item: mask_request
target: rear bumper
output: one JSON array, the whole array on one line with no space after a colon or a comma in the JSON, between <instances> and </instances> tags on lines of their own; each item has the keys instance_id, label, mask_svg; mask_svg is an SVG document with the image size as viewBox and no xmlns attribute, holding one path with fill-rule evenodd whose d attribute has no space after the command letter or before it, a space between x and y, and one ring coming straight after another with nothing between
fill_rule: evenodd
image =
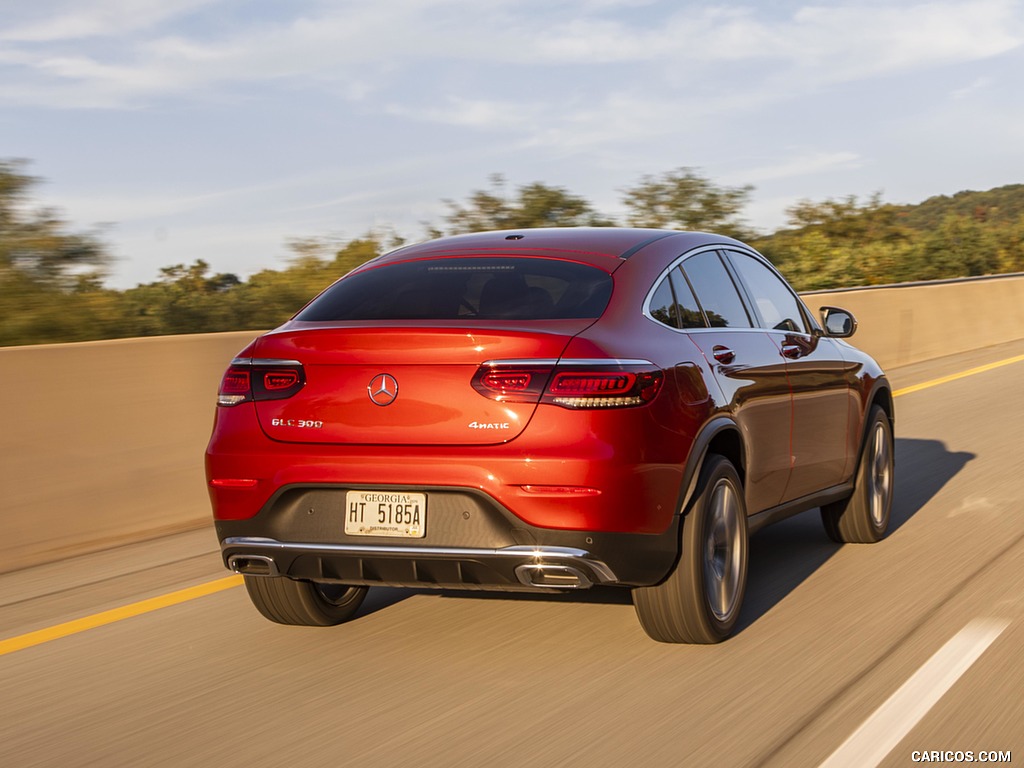
<instances>
[{"instance_id":1,"label":"rear bumper","mask_svg":"<svg viewBox=\"0 0 1024 768\"><path fill-rule=\"evenodd\" d=\"M233 537L222 542L226 565L236 573L259 576L285 576L360 585L418 586L467 589L579 589L601 584L618 584L618 577L606 563L596 559L588 551L566 547L534 547L518 545L496 549L440 547L327 545L276 541L271 539Z\"/></svg>"},{"instance_id":2,"label":"rear bumper","mask_svg":"<svg viewBox=\"0 0 1024 768\"><path fill-rule=\"evenodd\" d=\"M413 539L345 534L345 494L353 485L301 484L280 489L251 519L215 521L225 565L233 571L254 576L277 576L348 584L470 589L577 589L606 584L641 586L657 583L670 571L678 554L678 516L662 533L650 534L550 529L529 525L489 495L476 490L456 487L392 486L390 490L426 492L428 498L424 537Z\"/></svg>"}]
</instances>

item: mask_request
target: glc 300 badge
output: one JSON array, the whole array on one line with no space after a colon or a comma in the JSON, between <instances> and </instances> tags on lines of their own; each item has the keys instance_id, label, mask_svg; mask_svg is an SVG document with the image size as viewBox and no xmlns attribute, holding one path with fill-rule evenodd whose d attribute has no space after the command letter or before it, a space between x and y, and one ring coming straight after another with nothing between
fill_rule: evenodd
<instances>
[{"instance_id":1,"label":"glc 300 badge","mask_svg":"<svg viewBox=\"0 0 1024 768\"><path fill-rule=\"evenodd\" d=\"M389 405L397 398L398 390L398 384L396 378L388 374L382 373L373 378L367 388L369 397L373 403L379 406L385 406Z\"/></svg>"}]
</instances>

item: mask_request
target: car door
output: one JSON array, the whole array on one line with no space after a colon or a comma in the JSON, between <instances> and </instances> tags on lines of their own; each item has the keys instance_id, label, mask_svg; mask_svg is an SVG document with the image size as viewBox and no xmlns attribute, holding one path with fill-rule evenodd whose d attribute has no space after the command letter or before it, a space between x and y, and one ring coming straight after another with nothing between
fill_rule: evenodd
<instances>
[{"instance_id":1,"label":"car door","mask_svg":"<svg viewBox=\"0 0 1024 768\"><path fill-rule=\"evenodd\" d=\"M756 327L755 318L745 305L735 282L717 250L705 250L686 258L671 276L677 294L693 297L694 304L703 315L704 327L688 330L692 341L700 348L712 370L743 436L746 462L746 498L748 515L779 504L790 476L790 429L792 406L785 364L775 343L763 329Z\"/></svg>"},{"instance_id":2,"label":"car door","mask_svg":"<svg viewBox=\"0 0 1024 768\"><path fill-rule=\"evenodd\" d=\"M840 483L844 478L848 459L847 450L850 392L847 374L847 365L833 340L813 332L810 319L800 300L778 273L765 262L750 254L732 250L725 253L748 296L759 325L764 328L784 360L793 400L792 469L782 500L790 501Z\"/></svg>"}]
</instances>

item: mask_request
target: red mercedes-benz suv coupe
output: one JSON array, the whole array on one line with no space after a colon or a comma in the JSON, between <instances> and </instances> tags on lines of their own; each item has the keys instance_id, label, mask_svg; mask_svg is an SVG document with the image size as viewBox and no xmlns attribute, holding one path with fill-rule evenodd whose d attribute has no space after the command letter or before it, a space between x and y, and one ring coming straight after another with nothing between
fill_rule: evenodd
<instances>
[{"instance_id":1,"label":"red mercedes-benz suv coupe","mask_svg":"<svg viewBox=\"0 0 1024 768\"><path fill-rule=\"evenodd\" d=\"M857 326L848 311L823 306L820 323L767 260L737 240L711 234L643 229L565 228L469 234L412 245L374 259L334 283L282 326L257 338L236 356L223 378L205 467L225 565L244 576L250 599L267 619L285 624L334 625L353 617L370 586L545 591L612 585L630 588L641 625L652 638L666 642L714 643L728 636L737 621L746 585L749 534L767 523L819 506L827 535L839 542L876 542L887 530L893 494L893 406L889 383L874 360L843 341Z\"/></svg>"}]
</instances>

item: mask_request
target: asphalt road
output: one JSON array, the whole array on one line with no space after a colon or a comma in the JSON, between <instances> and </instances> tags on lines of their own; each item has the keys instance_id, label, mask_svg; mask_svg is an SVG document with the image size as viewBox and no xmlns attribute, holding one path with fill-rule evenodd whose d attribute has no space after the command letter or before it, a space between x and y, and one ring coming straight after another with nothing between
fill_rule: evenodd
<instances>
[{"instance_id":1,"label":"asphalt road","mask_svg":"<svg viewBox=\"0 0 1024 768\"><path fill-rule=\"evenodd\" d=\"M212 528L0 576L0 766L727 766L912 765L916 751L1007 752L1024 759L1024 360L897 396L897 491L891 535L877 545L834 545L824 536L816 511L791 519L754 536L748 593L737 636L718 646L693 647L656 644L643 635L625 591L534 597L376 589L354 622L330 629L285 628L261 619L238 586L145 612L50 640L55 626L154 598L136 611L172 602L163 595L224 578ZM891 371L894 386L903 388L1024 354L1024 340Z\"/></svg>"}]
</instances>

